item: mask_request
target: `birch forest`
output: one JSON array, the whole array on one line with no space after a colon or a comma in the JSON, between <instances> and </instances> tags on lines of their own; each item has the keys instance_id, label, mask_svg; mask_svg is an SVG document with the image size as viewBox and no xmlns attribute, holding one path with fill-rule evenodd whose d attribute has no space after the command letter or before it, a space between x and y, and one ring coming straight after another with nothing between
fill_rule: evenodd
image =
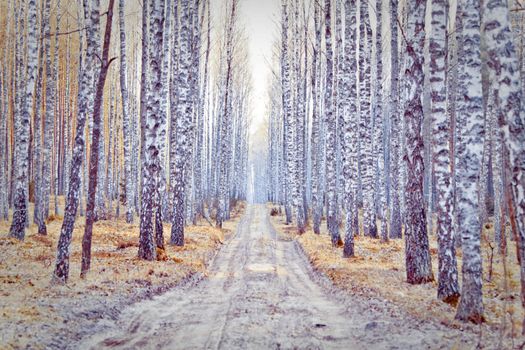
<instances>
[{"instance_id":1,"label":"birch forest","mask_svg":"<svg viewBox=\"0 0 525 350\"><path fill-rule=\"evenodd\" d=\"M522 349L525 345L525 102L525 2L519 0L0 0L0 349Z\"/></svg>"}]
</instances>

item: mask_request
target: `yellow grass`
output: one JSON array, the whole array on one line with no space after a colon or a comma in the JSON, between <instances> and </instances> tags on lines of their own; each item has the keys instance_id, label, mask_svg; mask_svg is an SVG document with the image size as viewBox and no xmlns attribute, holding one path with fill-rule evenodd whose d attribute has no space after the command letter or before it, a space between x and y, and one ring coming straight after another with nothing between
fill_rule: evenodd
<instances>
[{"instance_id":1,"label":"yellow grass","mask_svg":"<svg viewBox=\"0 0 525 350\"><path fill-rule=\"evenodd\" d=\"M359 295L386 300L402 310L420 319L437 321L445 325L456 328L468 328L476 331L480 329L472 325L467 325L454 319L456 308L437 299L437 288L438 264L436 235L430 235L430 244L433 270L436 281L421 285L411 285L406 282L406 276L404 252L404 240L391 240L385 244L376 239L360 236L355 236L355 247L356 257L348 259L342 258L342 248L333 248L329 235L325 231L316 236L310 228L301 236L297 235L295 227L287 226L283 216L272 217L274 225L279 232L290 239L297 239L315 269L327 275L336 286L352 295ZM486 323L482 328L496 336L519 337L521 330L521 324L524 314L520 300L520 283L519 268L516 257L515 242L508 241L507 272L507 289L505 285L502 258L494 248L492 279L489 282L489 259L491 251L487 238L494 236L491 224L484 228L482 249L484 273L483 284L483 295ZM461 250L457 254L461 282ZM327 226L323 220L323 229Z\"/></svg>"},{"instance_id":2,"label":"yellow grass","mask_svg":"<svg viewBox=\"0 0 525 350\"><path fill-rule=\"evenodd\" d=\"M62 217L53 217L48 224L48 236L37 235L37 226L33 225L27 230L25 241L21 242L8 237L9 222L0 222L0 329L13 322L28 324L62 322L62 318L52 305L68 298L82 300L83 296L121 296L125 298L135 293L138 286L147 286L154 290L162 290L175 285L187 277L196 273L205 273L208 262L215 252L234 231L245 206L242 202L235 208L231 221L225 222L222 230L212 227L204 220L199 222L197 226L188 226L185 231L185 247L174 247L166 244L166 250L160 252L160 261L151 262L139 260L137 256L139 231L137 217L134 224L126 224L123 218L97 222L94 227L93 234L91 269L86 279L80 279L81 241L85 222L83 218L77 219L71 247L70 276L66 286L54 286L50 284L56 253L56 247L62 222ZM7 343L13 348L25 347L27 339L9 339ZM164 225L165 243L169 242L171 225ZM1 341L5 346L6 338Z\"/></svg>"}]
</instances>

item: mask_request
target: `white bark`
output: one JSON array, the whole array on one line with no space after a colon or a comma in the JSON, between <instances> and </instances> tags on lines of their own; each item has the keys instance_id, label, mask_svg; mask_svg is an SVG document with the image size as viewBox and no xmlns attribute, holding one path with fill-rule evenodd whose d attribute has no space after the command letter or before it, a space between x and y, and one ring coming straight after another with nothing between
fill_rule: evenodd
<instances>
[{"instance_id":1,"label":"white bark","mask_svg":"<svg viewBox=\"0 0 525 350\"><path fill-rule=\"evenodd\" d=\"M119 22L120 44L120 76L120 84L122 99L123 129L124 172L126 207L126 221L132 224L134 212L133 201L134 184L132 174L132 156L131 113L129 101L129 95L127 81L126 77L127 71L126 38L125 19L124 15L125 0L119 0Z\"/></svg>"},{"instance_id":2,"label":"white bark","mask_svg":"<svg viewBox=\"0 0 525 350\"><path fill-rule=\"evenodd\" d=\"M406 68L404 77L407 89L407 101L404 112L405 130L405 158L407 174L405 186L406 209L405 228L405 246L407 282L414 284L426 283L433 280L425 213L425 206L423 193L424 157L423 137L422 133L423 115L422 97L424 76L423 72L424 58L423 52L425 36L424 28L426 4L426 0L416 0L408 4L408 31L406 45Z\"/></svg>"},{"instance_id":3,"label":"white bark","mask_svg":"<svg viewBox=\"0 0 525 350\"><path fill-rule=\"evenodd\" d=\"M337 135L336 130L336 114L334 110L334 98L333 94L334 82L334 68L332 44L332 34L331 7L330 0L325 0L325 5L324 9L325 19L326 61L326 83L324 99L325 115L324 121L326 125L326 148L325 152L326 162L326 190L327 212L327 224L329 233L334 246L339 244L341 240L339 233L337 214L337 198L336 149Z\"/></svg>"},{"instance_id":4,"label":"white bark","mask_svg":"<svg viewBox=\"0 0 525 350\"><path fill-rule=\"evenodd\" d=\"M194 15L194 5L192 1L186 0L181 0L180 31L180 49L179 74L177 85L177 107L176 132L177 136L175 154L175 174L173 187L174 193L174 207L173 222L171 234L171 244L182 246L184 243L184 223L185 215L187 176L187 158L190 153L189 149L191 145L189 143L191 135L193 120L193 101L191 84L192 80L191 73L192 58L191 43L191 31L192 19Z\"/></svg>"},{"instance_id":5,"label":"white bark","mask_svg":"<svg viewBox=\"0 0 525 350\"><path fill-rule=\"evenodd\" d=\"M16 90L17 94L21 94L21 106L19 114L15 115L15 170L15 175L14 210L12 223L10 229L10 236L23 240L25 236L25 229L28 215L27 211L29 164L28 154L29 148L29 130L33 101L33 96L36 79L36 74L38 62L37 27L37 11L36 0L29 0L27 4L27 53L24 83L19 85L25 89ZM23 31L18 34L23 35Z\"/></svg>"},{"instance_id":6,"label":"white bark","mask_svg":"<svg viewBox=\"0 0 525 350\"><path fill-rule=\"evenodd\" d=\"M344 121L343 128L343 159L344 199L344 209L346 210L345 223L345 236L344 249L343 253L344 257L350 257L354 256L354 235L358 229L358 210L356 197L357 183L357 163L358 159L357 155L358 121L357 98L357 86L356 75L352 68L356 66L357 62L355 52L357 39L356 20L356 0L345 0L345 35L343 75L343 93L341 97L344 102L343 117Z\"/></svg>"},{"instance_id":7,"label":"white bark","mask_svg":"<svg viewBox=\"0 0 525 350\"><path fill-rule=\"evenodd\" d=\"M143 10L149 12L149 26L148 41L147 52L142 54L148 55L147 66L142 68L148 73L146 108L143 133L144 149L144 159L142 159L142 173L143 181L142 186L140 234L139 257L146 260L156 260L156 253L154 242L154 237L158 239L157 230L157 211L161 209L156 206L157 187L162 167L160 156L162 125L162 114L160 108L163 88L162 69L162 59L163 35L162 37L164 14L164 0L151 0L150 6Z\"/></svg>"},{"instance_id":8,"label":"white bark","mask_svg":"<svg viewBox=\"0 0 525 350\"><path fill-rule=\"evenodd\" d=\"M376 0L376 37L375 41L376 45L376 67L375 90L375 112L374 116L375 120L374 127L374 158L377 163L377 171L375 175L378 179L378 186L376 195L376 199L378 206L378 214L380 221L379 234L382 241L388 241L388 232L386 212L387 203L385 189L386 185L385 178L385 163L383 135L384 127L383 104L383 76L382 53L382 0Z\"/></svg>"},{"instance_id":9,"label":"white bark","mask_svg":"<svg viewBox=\"0 0 525 350\"><path fill-rule=\"evenodd\" d=\"M455 303L459 296L459 289L457 265L454 241L454 233L452 223L453 209L453 197L451 177L451 160L449 138L450 140L450 123L446 109L446 53L447 47L446 43L448 8L445 0L432 0L432 29L430 41L430 53L431 57L430 68L431 95L432 101L431 114L432 112L433 152L432 156L437 189L437 215L438 262L438 298L446 302Z\"/></svg>"},{"instance_id":10,"label":"white bark","mask_svg":"<svg viewBox=\"0 0 525 350\"><path fill-rule=\"evenodd\" d=\"M399 193L400 187L400 127L401 121L399 109L399 75L398 52L398 0L390 0L390 24L391 40L390 57L391 61L390 68L390 159L390 206L389 210L390 214L390 220L389 229L391 238L402 238L402 229L400 209L400 197Z\"/></svg>"},{"instance_id":11,"label":"white bark","mask_svg":"<svg viewBox=\"0 0 525 350\"><path fill-rule=\"evenodd\" d=\"M82 164L85 154L85 139L84 135L87 116L92 115L92 111L90 101L94 99L92 87L94 83L94 63L96 59L96 54L99 43L94 32L99 30L100 21L98 14L98 1L94 0L90 2L85 1L83 7L87 34L86 35L86 56L79 68L79 83L77 105L77 123L75 140L73 148L69 186L66 201L66 209L57 248L57 255L53 279L54 283L65 283L69 276L69 265L70 245L77 212L80 202L80 195L82 183L81 178L81 170ZM82 44L80 49L82 53Z\"/></svg>"},{"instance_id":12,"label":"white bark","mask_svg":"<svg viewBox=\"0 0 525 350\"><path fill-rule=\"evenodd\" d=\"M478 185L483 148L484 130L483 100L481 76L480 33L480 8L479 1L473 0L462 0L462 20L463 28L459 43L462 48L462 53L459 60L458 93L463 97L458 101L457 126L458 137L457 152L458 161L457 168L457 209L459 225L458 232L462 239L463 262L462 267L462 286L461 297L456 316L457 319L479 323L483 321L482 287L482 265L480 241L481 231L478 197Z\"/></svg>"},{"instance_id":13,"label":"white bark","mask_svg":"<svg viewBox=\"0 0 525 350\"><path fill-rule=\"evenodd\" d=\"M359 85L360 107L359 137L360 143L360 166L362 182L363 200L363 226L364 234L371 237L377 238L378 236L375 211L373 203L374 194L373 177L374 179L373 143L371 109L371 60L372 38L372 31L370 25L368 6L368 1L360 1L359 12L360 10L359 41Z\"/></svg>"},{"instance_id":14,"label":"white bark","mask_svg":"<svg viewBox=\"0 0 525 350\"><path fill-rule=\"evenodd\" d=\"M321 187L320 180L321 182L321 141L320 128L321 124L320 103L320 86L321 80L320 73L321 63L320 65L321 43L321 26L320 5L316 1L314 5L315 46L313 45L311 82L313 106L312 104L312 124L311 143L312 173L311 177L312 189L312 206L313 228L315 234L320 234L321 214L322 210Z\"/></svg>"},{"instance_id":15,"label":"white bark","mask_svg":"<svg viewBox=\"0 0 525 350\"><path fill-rule=\"evenodd\" d=\"M485 3L484 20L485 24L484 29L486 42L488 50L488 61L490 80L493 84L496 94L497 117L501 135L504 145L504 156L509 162L503 169L509 169L511 194L514 207L515 218L511 217L515 222L517 229L520 263L522 304L525 308L525 119L523 107L523 88L520 76L520 69L510 27L508 3L504 1L498 0L490 0Z\"/></svg>"}]
</instances>

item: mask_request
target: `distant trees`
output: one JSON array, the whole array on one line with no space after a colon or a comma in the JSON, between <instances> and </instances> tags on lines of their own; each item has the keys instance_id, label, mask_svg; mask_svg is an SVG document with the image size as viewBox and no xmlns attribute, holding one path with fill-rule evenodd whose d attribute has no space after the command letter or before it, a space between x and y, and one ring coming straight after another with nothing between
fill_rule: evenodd
<instances>
[{"instance_id":1,"label":"distant trees","mask_svg":"<svg viewBox=\"0 0 525 350\"><path fill-rule=\"evenodd\" d=\"M209 98L215 101L214 114L210 115L212 128L211 133L203 138L209 140L203 145L209 156L204 157L209 178L206 187L202 192L203 198L207 198L206 202L214 201L215 205L215 219L217 227L222 227L223 222L229 219L233 203L238 199L246 198L248 181L248 146L249 104L251 92L251 86L250 75L247 70L248 61L246 53L243 49L247 43L240 26L238 18L239 4L238 0L232 0L226 3L226 11L227 15L221 31L223 40L218 53L218 73L215 79L214 89L210 89ZM202 156L207 153L201 152Z\"/></svg>"}]
</instances>

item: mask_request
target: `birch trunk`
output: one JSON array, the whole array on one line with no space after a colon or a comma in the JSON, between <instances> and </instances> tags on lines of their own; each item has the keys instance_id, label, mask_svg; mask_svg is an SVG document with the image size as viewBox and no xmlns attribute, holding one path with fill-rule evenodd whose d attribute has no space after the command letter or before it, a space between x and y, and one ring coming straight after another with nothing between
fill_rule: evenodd
<instances>
[{"instance_id":1,"label":"birch trunk","mask_svg":"<svg viewBox=\"0 0 525 350\"><path fill-rule=\"evenodd\" d=\"M334 68L332 44L331 1L325 0L324 15L325 13L325 29L326 51L326 83L324 101L325 110L324 112L325 116L324 120L326 125L326 149L325 153L326 161L326 190L327 212L327 225L333 246L338 246L341 242L337 217L337 198L336 149L337 138L336 127L336 113L334 113L334 106L333 89L334 81L333 72Z\"/></svg>"},{"instance_id":2,"label":"birch trunk","mask_svg":"<svg viewBox=\"0 0 525 350\"><path fill-rule=\"evenodd\" d=\"M124 167L125 189L126 211L126 223L133 223L134 210L133 205L133 195L134 185L132 175L131 152L132 148L131 139L131 112L129 102L129 97L128 86L126 78L127 71L126 39L125 18L124 16L125 0L119 0L119 23L120 45L120 70L119 72L122 101L123 135Z\"/></svg>"},{"instance_id":3,"label":"birch trunk","mask_svg":"<svg viewBox=\"0 0 525 350\"><path fill-rule=\"evenodd\" d=\"M408 88L407 102L404 113L405 129L405 157L407 172L405 187L406 212L405 227L405 247L407 282L413 284L425 283L433 280L428 238L427 233L425 204L423 190L424 164L424 146L422 133L423 117L422 95L424 76L423 70L424 60L423 52L425 36L424 27L425 20L426 0L416 0L408 4L408 38L406 44L406 68L404 77Z\"/></svg>"},{"instance_id":4,"label":"birch trunk","mask_svg":"<svg viewBox=\"0 0 525 350\"><path fill-rule=\"evenodd\" d=\"M190 133L192 129L193 99L191 95L191 86L192 78L190 74L192 61L191 40L191 33L192 19L194 15L194 5L192 1L186 0L181 0L181 6L180 29L180 51L179 74L177 85L177 108L176 131L177 136L175 154L175 172L173 188L174 192L174 209L171 236L171 244L179 246L184 246L184 223L185 215L187 175L186 163L186 158L190 154L189 150L189 146Z\"/></svg>"},{"instance_id":5,"label":"birch trunk","mask_svg":"<svg viewBox=\"0 0 525 350\"><path fill-rule=\"evenodd\" d=\"M345 239L343 253L343 257L350 257L354 256L354 235L358 230L358 226L354 224L358 221L358 208L356 199L357 181L357 150L358 128L357 91L356 73L351 69L357 65L357 60L355 54L357 38L356 19L357 8L355 0L345 0L345 30L344 59L343 90L345 94L343 98L348 101L343 111L344 124L343 125L344 139L343 148L343 172L345 196L344 201L344 208L346 212L345 221Z\"/></svg>"},{"instance_id":6,"label":"birch trunk","mask_svg":"<svg viewBox=\"0 0 525 350\"><path fill-rule=\"evenodd\" d=\"M39 233L45 234L45 230L41 230L43 225L41 215L43 211L41 205L42 202L41 197L42 187L41 185L42 173L42 110L41 105L42 99L44 64L44 40L41 40L39 47L39 65L36 84L35 95L35 105L33 146L34 150L33 157L34 201L34 212L33 219L34 223L38 225L39 229ZM49 0L42 3L43 9L41 19L41 34L42 38L49 34L49 14L50 0Z\"/></svg>"},{"instance_id":7,"label":"birch trunk","mask_svg":"<svg viewBox=\"0 0 525 350\"><path fill-rule=\"evenodd\" d=\"M391 42L390 57L391 61L390 68L390 159L390 206L389 210L390 214L390 222L389 226L390 234L390 238L402 238L402 229L400 209L399 187L400 171L399 167L400 163L400 128L399 93L399 75L398 52L398 0L390 0L390 20Z\"/></svg>"},{"instance_id":8,"label":"birch trunk","mask_svg":"<svg viewBox=\"0 0 525 350\"><path fill-rule=\"evenodd\" d=\"M109 60L109 54L113 14L114 0L109 0L106 20L106 24L101 62L101 66L96 87L96 91L93 108L93 122L92 139L89 169L89 182L88 195L86 209L86 221L82 244L81 277L85 277L90 268L92 235L93 226L95 219L95 205L97 189L97 183L99 179L98 168L100 146L99 148L100 134L104 132L103 127L104 123L101 117L101 113L102 101L104 93L104 87L109 66L113 60Z\"/></svg>"},{"instance_id":9,"label":"birch trunk","mask_svg":"<svg viewBox=\"0 0 525 350\"><path fill-rule=\"evenodd\" d=\"M147 67L143 67L149 76L147 83L147 95L144 99L146 102L143 135L144 143L144 158L142 162L142 204L140 229L141 236L138 254L139 258L146 260L156 260L155 240L159 245L159 236L156 232L162 229L158 226L157 215L159 211L157 196L157 188L162 167L160 156L162 125L162 113L160 108L163 88L162 69L162 58L163 40L164 0L153 0L149 5L149 31L145 34L148 38L147 48L143 55L147 55Z\"/></svg>"},{"instance_id":10,"label":"birch trunk","mask_svg":"<svg viewBox=\"0 0 525 350\"><path fill-rule=\"evenodd\" d=\"M379 233L383 242L388 241L388 230L386 212L387 203L385 189L386 185L385 178L385 164L383 135L384 127L383 104L383 94L382 90L383 86L382 46L382 0L376 0L376 6L375 10L376 14L376 68L375 99L374 148L374 158L377 163L377 168L376 177L378 177L378 188L376 194L376 200L379 208L378 213L380 224Z\"/></svg>"},{"instance_id":11,"label":"birch trunk","mask_svg":"<svg viewBox=\"0 0 525 350\"><path fill-rule=\"evenodd\" d=\"M83 5L87 36L86 56L79 68L79 80L76 135L72 155L69 186L66 202L66 209L57 248L57 255L53 277L53 283L58 284L62 284L66 283L69 276L69 265L70 245L75 221L80 199L81 185L81 169L84 156L85 142L85 125L87 117L91 111L89 102L93 97L90 87L93 83L94 61L95 63L98 42L94 40L95 36L93 32L99 29L99 16L91 16L90 9L90 5L93 6L96 1L89 2L85 1ZM80 45L80 52L82 52L82 45Z\"/></svg>"},{"instance_id":12,"label":"birch trunk","mask_svg":"<svg viewBox=\"0 0 525 350\"><path fill-rule=\"evenodd\" d=\"M433 149L432 157L437 188L437 209L438 269L438 298L448 303L455 304L459 297L458 273L454 241L454 232L452 223L453 211L453 197L450 166L451 159L449 139L450 139L450 122L447 115L446 106L446 46L448 8L445 0L432 0L432 31L430 41L430 53L431 57L430 68L431 95L432 103L431 111L432 115Z\"/></svg>"},{"instance_id":13,"label":"birch trunk","mask_svg":"<svg viewBox=\"0 0 525 350\"><path fill-rule=\"evenodd\" d=\"M479 323L483 321L482 287L482 265L480 241L481 227L478 198L477 194L483 147L484 129L483 101L481 75L480 34L480 5L478 1L472 0L462 0L462 20L463 28L459 43L462 48L462 53L459 59L458 93L462 98L458 100L457 129L458 134L457 155L458 159L457 170L457 209L459 226L458 233L461 238L463 259L462 268L462 288L460 301L456 315L457 319Z\"/></svg>"},{"instance_id":14,"label":"birch trunk","mask_svg":"<svg viewBox=\"0 0 525 350\"><path fill-rule=\"evenodd\" d=\"M49 211L50 194L51 186L51 169L52 153L54 134L55 105L56 97L54 64L51 58L51 36L49 24L50 19L49 12L46 17L48 22L47 28L48 32L44 39L45 51L45 69L46 73L45 106L45 112L43 134L42 172L41 182L40 186L41 190L41 220L39 224L39 232L45 233L45 225L44 221L48 219ZM55 46L55 50L59 49Z\"/></svg>"},{"instance_id":15,"label":"birch trunk","mask_svg":"<svg viewBox=\"0 0 525 350\"><path fill-rule=\"evenodd\" d=\"M15 160L14 167L15 171L14 188L14 212L9 235L20 240L25 239L25 230L28 216L27 212L28 192L29 162L28 151L29 153L29 130L33 100L33 96L36 79L36 75L38 63L37 26L37 11L36 0L29 0L27 3L27 53L24 84L20 84L20 89L15 92L21 95L21 107L18 115L15 116ZM18 34L23 36L23 30Z\"/></svg>"},{"instance_id":16,"label":"birch trunk","mask_svg":"<svg viewBox=\"0 0 525 350\"><path fill-rule=\"evenodd\" d=\"M305 101L303 101L301 68L300 49L299 16L299 1L296 0L294 13L295 19L295 26L294 31L296 51L295 69L296 81L296 92L295 131L295 153L294 157L296 174L295 175L295 194L294 196L296 212L297 228L299 235L305 232L306 221L305 223L304 190L305 181L304 172L304 152L305 148L303 144L305 128ZM305 51L304 56L308 55Z\"/></svg>"},{"instance_id":17,"label":"birch trunk","mask_svg":"<svg viewBox=\"0 0 525 350\"><path fill-rule=\"evenodd\" d=\"M522 98L523 92L522 82L520 78L520 69L510 27L508 3L500 0L490 0L485 3L484 20L485 38L488 50L488 58L489 74L493 83L496 94L497 117L501 138L504 143L504 158L509 162L503 169L510 169L510 185L512 201L515 209L515 222L517 230L517 240L521 277L521 290L522 306L525 307L525 121ZM525 333L525 321L524 319L522 333Z\"/></svg>"},{"instance_id":18,"label":"birch trunk","mask_svg":"<svg viewBox=\"0 0 525 350\"><path fill-rule=\"evenodd\" d=\"M312 61L311 85L313 102L312 107L312 128L311 143L312 165L311 175L312 191L312 206L313 230L315 234L320 234L320 230L322 211L321 184L321 171L320 166L321 162L320 127L321 122L320 107L319 105L321 101L319 87L320 89L320 63L321 41L322 38L321 33L322 24L321 26L320 4L316 2L314 5L315 44L313 48Z\"/></svg>"}]
</instances>

